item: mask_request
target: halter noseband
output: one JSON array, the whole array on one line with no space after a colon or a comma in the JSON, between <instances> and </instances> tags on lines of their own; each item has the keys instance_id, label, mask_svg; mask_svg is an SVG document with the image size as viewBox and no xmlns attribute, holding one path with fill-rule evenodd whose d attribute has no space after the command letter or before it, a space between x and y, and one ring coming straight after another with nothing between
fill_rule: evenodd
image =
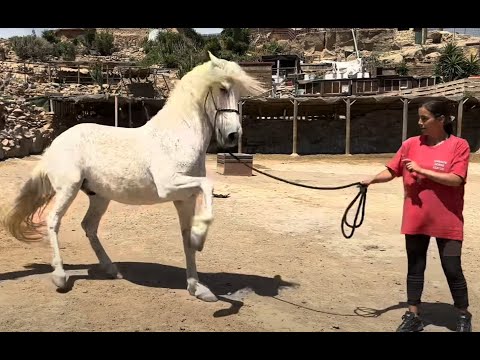
<instances>
[{"instance_id":1,"label":"halter noseband","mask_svg":"<svg viewBox=\"0 0 480 360\"><path fill-rule=\"evenodd\" d=\"M205 98L204 107L205 112L208 119L208 114L206 108L206 103L209 95L211 95L215 110L216 110L214 119L213 124L209 121L208 122L212 128L212 130L215 130L216 126L216 121L217 117L220 112L229 112L238 113L236 114L240 115L240 113L238 109L218 109L214 98L212 93L212 89L210 88Z\"/></svg>"}]
</instances>

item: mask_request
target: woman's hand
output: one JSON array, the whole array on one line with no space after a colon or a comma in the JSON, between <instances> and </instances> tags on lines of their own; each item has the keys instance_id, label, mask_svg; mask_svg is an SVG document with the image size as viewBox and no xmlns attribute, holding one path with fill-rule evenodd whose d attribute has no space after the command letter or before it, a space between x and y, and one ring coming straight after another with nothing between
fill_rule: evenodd
<instances>
[{"instance_id":1,"label":"woman's hand","mask_svg":"<svg viewBox=\"0 0 480 360\"><path fill-rule=\"evenodd\" d=\"M409 159L403 159L402 161L405 166L409 172L414 172L419 173L423 170L422 169L416 162Z\"/></svg>"},{"instance_id":2,"label":"woman's hand","mask_svg":"<svg viewBox=\"0 0 480 360\"><path fill-rule=\"evenodd\" d=\"M382 183L390 181L395 177L394 172L387 168L373 177L369 177L359 182L364 186L368 186L376 183Z\"/></svg>"},{"instance_id":3,"label":"woman's hand","mask_svg":"<svg viewBox=\"0 0 480 360\"><path fill-rule=\"evenodd\" d=\"M375 178L376 177L372 177L365 179L359 182L364 186L368 186L367 187L372 184L372 183Z\"/></svg>"}]
</instances>

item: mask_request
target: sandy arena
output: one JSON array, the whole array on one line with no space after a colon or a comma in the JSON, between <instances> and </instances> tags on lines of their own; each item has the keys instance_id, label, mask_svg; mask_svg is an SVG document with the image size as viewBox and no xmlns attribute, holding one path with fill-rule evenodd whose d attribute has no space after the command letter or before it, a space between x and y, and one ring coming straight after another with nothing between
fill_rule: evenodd
<instances>
[{"instance_id":1,"label":"sandy arena","mask_svg":"<svg viewBox=\"0 0 480 360\"><path fill-rule=\"evenodd\" d=\"M138 207L112 203L100 225L99 236L107 252L123 274L123 280L107 280L98 272L97 259L80 225L87 208L87 195L80 193L63 219L59 236L63 260L73 288L65 293L57 292L49 276L52 253L48 243L30 245L16 241L0 229L0 331L299 331L350 332L395 331L405 310L406 259L403 236L399 232L401 218L403 191L400 179L369 187L365 222L351 239L344 239L340 230L340 220L347 205L357 193L356 188L334 191L311 190L282 183L259 174L252 177L224 176L216 173L216 155L210 155L207 162L208 176L214 181L216 193L231 195L227 198L214 198L214 220L204 250L196 256L200 278L221 300L215 303L205 303L189 295L186 289L185 261L177 215L172 203ZM297 158L273 155L254 155L254 165L274 175L313 185L334 186L358 181L381 170L390 155L374 156L308 156ZM480 187L480 162L472 158L465 198L465 236L463 264L468 284L474 332L479 328L480 291L478 254L480 250L480 224L474 214L480 211L480 194L474 190ZM455 329L456 316L448 286L440 265L436 243L431 241L423 300L426 331L451 331ZM33 157L0 162L0 205L10 201L39 158Z\"/></svg>"}]
</instances>

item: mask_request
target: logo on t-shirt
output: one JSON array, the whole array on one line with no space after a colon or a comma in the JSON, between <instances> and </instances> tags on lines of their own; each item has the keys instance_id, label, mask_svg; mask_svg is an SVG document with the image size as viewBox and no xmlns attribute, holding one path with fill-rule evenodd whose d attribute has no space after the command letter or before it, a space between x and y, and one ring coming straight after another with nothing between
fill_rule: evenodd
<instances>
[{"instance_id":1,"label":"logo on t-shirt","mask_svg":"<svg viewBox=\"0 0 480 360\"><path fill-rule=\"evenodd\" d=\"M434 160L433 170L438 170L445 171L445 169L447 162L442 160Z\"/></svg>"}]
</instances>

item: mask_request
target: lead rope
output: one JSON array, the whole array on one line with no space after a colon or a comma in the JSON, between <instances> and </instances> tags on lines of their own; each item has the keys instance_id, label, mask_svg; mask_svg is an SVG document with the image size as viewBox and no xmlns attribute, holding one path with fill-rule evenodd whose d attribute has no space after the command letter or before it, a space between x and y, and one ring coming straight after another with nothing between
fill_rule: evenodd
<instances>
[{"instance_id":1,"label":"lead rope","mask_svg":"<svg viewBox=\"0 0 480 360\"><path fill-rule=\"evenodd\" d=\"M238 161L252 170L271 178L296 186L312 189L321 190L339 190L355 186L359 186L359 191L355 197L347 207L342 217L341 224L341 230L344 237L348 239L354 235L355 230L361 226L364 220L367 192L367 186L363 185L359 182L357 182L345 185L330 187L325 187L315 186L298 183L288 180L266 173L251 166L243 162L236 156L230 152L227 153ZM358 199L359 201L353 224L349 224L347 218L348 213ZM345 226L351 229L350 235L345 232ZM360 220L358 221L360 214Z\"/></svg>"}]
</instances>

